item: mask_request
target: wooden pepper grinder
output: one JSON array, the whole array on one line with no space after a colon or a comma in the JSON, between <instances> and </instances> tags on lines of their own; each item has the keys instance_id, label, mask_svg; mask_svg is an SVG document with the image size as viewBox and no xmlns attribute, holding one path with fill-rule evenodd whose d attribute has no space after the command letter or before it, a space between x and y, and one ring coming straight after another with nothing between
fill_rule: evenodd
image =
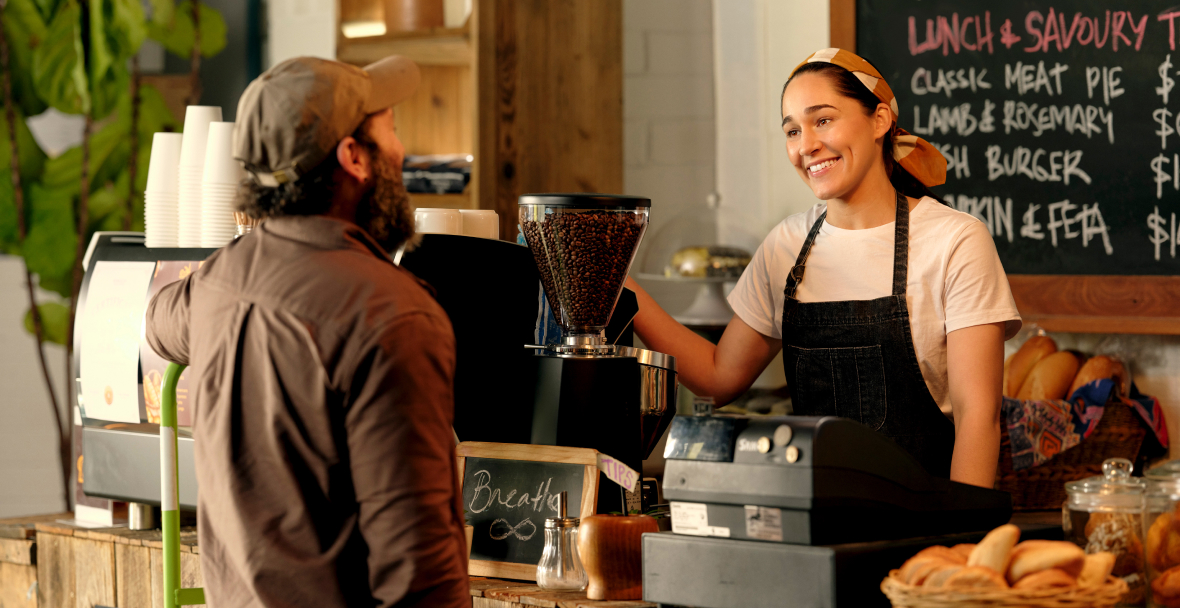
<instances>
[{"instance_id":1,"label":"wooden pepper grinder","mask_svg":"<svg viewBox=\"0 0 1180 608\"><path fill-rule=\"evenodd\" d=\"M578 542L580 555L589 580L586 596L592 600L642 600L642 555L641 534L658 531L658 522L648 515L621 516L617 515L593 515L582 520Z\"/></svg>"}]
</instances>

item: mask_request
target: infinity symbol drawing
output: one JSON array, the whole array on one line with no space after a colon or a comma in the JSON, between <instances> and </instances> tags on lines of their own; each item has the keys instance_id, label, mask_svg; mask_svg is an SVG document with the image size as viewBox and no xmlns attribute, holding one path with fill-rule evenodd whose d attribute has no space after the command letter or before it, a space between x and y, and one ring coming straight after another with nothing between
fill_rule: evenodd
<instances>
[{"instance_id":1,"label":"infinity symbol drawing","mask_svg":"<svg viewBox=\"0 0 1180 608\"><path fill-rule=\"evenodd\" d=\"M511 536L523 541L528 541L536 534L537 528L530 518L526 518L515 526L513 526L504 518L500 518L493 521L489 529L489 536L494 540L503 540ZM526 535L522 535L521 530L527 525L529 529ZM503 533L498 535L497 530L498 525Z\"/></svg>"}]
</instances>

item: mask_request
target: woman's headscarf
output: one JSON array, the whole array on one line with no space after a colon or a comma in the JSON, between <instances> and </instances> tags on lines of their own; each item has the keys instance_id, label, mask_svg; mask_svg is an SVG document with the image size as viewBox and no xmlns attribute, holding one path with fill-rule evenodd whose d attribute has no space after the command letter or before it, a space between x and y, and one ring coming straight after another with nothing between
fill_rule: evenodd
<instances>
[{"instance_id":1,"label":"woman's headscarf","mask_svg":"<svg viewBox=\"0 0 1180 608\"><path fill-rule=\"evenodd\" d=\"M894 124L893 135L893 158L902 167L925 186L930 187L944 184L946 176L946 158L928 142L896 126L899 114L897 102L891 89L882 76L869 62L849 51L833 48L828 48L815 52L793 70L791 76L807 63L830 63L848 70L871 92L879 99L890 107Z\"/></svg>"}]
</instances>

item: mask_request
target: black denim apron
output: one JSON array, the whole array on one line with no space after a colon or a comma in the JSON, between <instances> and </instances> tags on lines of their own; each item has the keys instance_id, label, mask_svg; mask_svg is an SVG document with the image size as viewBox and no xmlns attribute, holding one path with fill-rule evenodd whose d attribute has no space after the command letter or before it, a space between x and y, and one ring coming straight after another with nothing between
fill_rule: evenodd
<instances>
[{"instance_id":1,"label":"black denim apron","mask_svg":"<svg viewBox=\"0 0 1180 608\"><path fill-rule=\"evenodd\" d=\"M916 357L905 294L907 283L909 208L907 198L897 193L892 295L872 300L802 303L795 298L799 282L803 279L807 257L826 218L826 212L819 217L808 234L786 283L782 333L785 371L796 416L838 416L856 420L893 439L917 459L930 474L949 479L955 432L953 424L941 411L925 383Z\"/></svg>"}]
</instances>

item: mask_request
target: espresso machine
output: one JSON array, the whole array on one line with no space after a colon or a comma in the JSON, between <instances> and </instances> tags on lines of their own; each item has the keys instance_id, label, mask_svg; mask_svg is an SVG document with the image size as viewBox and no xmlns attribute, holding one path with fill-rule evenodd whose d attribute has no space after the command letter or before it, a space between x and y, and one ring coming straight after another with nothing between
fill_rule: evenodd
<instances>
[{"instance_id":1,"label":"espresso machine","mask_svg":"<svg viewBox=\"0 0 1180 608\"><path fill-rule=\"evenodd\" d=\"M665 354L610 342L606 332L629 270L649 221L650 198L597 194L532 194L519 197L519 226L532 252L545 294L561 332L560 342L525 346L534 351L536 369L531 444L593 448L612 456L638 472L674 417L678 383L674 357ZM623 494L600 488L598 512L643 510L638 492Z\"/></svg>"}]
</instances>

